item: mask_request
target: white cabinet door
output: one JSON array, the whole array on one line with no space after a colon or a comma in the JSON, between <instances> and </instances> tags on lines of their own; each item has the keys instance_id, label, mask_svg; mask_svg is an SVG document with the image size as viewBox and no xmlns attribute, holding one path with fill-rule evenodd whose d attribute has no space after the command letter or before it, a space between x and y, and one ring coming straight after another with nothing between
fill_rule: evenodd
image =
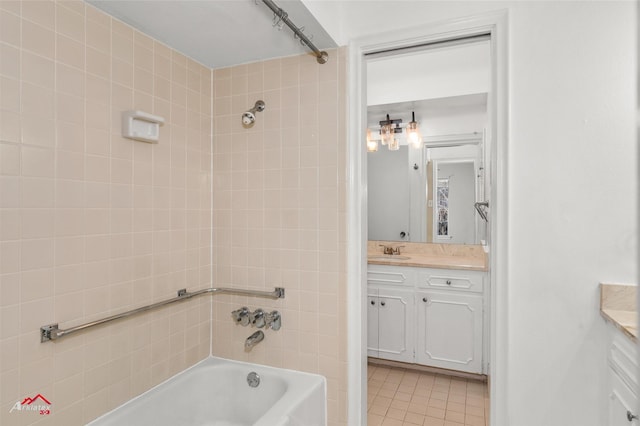
<instances>
[{"instance_id":1,"label":"white cabinet door","mask_svg":"<svg viewBox=\"0 0 640 426\"><path fill-rule=\"evenodd\" d=\"M414 362L414 326L415 321L414 306L414 292L410 290L388 289L380 289L378 299L379 299L378 320L379 357L391 360L407 362Z\"/></svg>"},{"instance_id":2,"label":"white cabinet door","mask_svg":"<svg viewBox=\"0 0 640 426\"><path fill-rule=\"evenodd\" d=\"M611 390L609 398L608 426L639 426L638 418L634 416L637 415L637 399L627 384L623 382L618 374L610 368L609 371L611 382Z\"/></svg>"},{"instance_id":3,"label":"white cabinet door","mask_svg":"<svg viewBox=\"0 0 640 426\"><path fill-rule=\"evenodd\" d=\"M416 293L416 300L418 315L418 332L416 356L416 363L437 367L476 373L482 373L483 326L483 300L481 295L454 294L442 292L421 291Z\"/></svg>"},{"instance_id":4,"label":"white cabinet door","mask_svg":"<svg viewBox=\"0 0 640 426\"><path fill-rule=\"evenodd\" d=\"M368 355L384 359L414 363L414 334L415 330L413 326L415 322L414 305L414 294L413 290L374 288L370 288L368 299Z\"/></svg>"}]
</instances>

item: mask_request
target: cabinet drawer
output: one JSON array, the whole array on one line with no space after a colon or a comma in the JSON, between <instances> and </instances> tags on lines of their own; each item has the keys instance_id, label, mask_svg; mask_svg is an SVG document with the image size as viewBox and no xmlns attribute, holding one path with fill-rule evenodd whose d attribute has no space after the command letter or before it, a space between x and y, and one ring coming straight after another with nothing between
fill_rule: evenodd
<instances>
[{"instance_id":1,"label":"cabinet drawer","mask_svg":"<svg viewBox=\"0 0 640 426\"><path fill-rule=\"evenodd\" d=\"M481 293L483 290L484 279L485 273L480 271L445 270L429 269L419 273L418 278L418 287L422 288L443 289L447 289L476 292Z\"/></svg>"},{"instance_id":2,"label":"cabinet drawer","mask_svg":"<svg viewBox=\"0 0 640 426\"><path fill-rule=\"evenodd\" d=\"M369 265L368 269L367 278L368 284L371 284L413 287L416 279L416 273L413 268L379 265Z\"/></svg>"}]
</instances>

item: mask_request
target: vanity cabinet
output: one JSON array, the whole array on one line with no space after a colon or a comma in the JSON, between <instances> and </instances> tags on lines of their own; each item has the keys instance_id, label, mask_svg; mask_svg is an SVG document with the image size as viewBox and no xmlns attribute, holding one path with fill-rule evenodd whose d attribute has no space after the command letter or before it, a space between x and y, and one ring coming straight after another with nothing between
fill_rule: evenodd
<instances>
[{"instance_id":1,"label":"vanity cabinet","mask_svg":"<svg viewBox=\"0 0 640 426\"><path fill-rule=\"evenodd\" d=\"M638 374L637 351L632 341L618 330L611 327L610 334L611 339L608 356L608 426L640 426L640 422L637 417L639 405L638 400Z\"/></svg>"},{"instance_id":2,"label":"vanity cabinet","mask_svg":"<svg viewBox=\"0 0 640 426\"><path fill-rule=\"evenodd\" d=\"M375 357L404 362L413 362L414 354L414 329L413 325L414 311L414 295L412 290L400 289L395 289L373 286L369 288L368 301L368 355Z\"/></svg>"},{"instance_id":3,"label":"vanity cabinet","mask_svg":"<svg viewBox=\"0 0 640 426\"><path fill-rule=\"evenodd\" d=\"M368 268L368 355L372 357L481 374L484 372L483 350L484 298L484 287L485 273L481 271L458 270L381 265L370 264Z\"/></svg>"}]
</instances>

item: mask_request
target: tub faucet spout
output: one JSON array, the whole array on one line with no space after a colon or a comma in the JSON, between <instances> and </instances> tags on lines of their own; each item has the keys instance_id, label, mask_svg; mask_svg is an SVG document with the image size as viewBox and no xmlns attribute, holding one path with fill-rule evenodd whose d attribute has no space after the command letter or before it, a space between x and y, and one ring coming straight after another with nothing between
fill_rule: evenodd
<instances>
[{"instance_id":1,"label":"tub faucet spout","mask_svg":"<svg viewBox=\"0 0 640 426\"><path fill-rule=\"evenodd\" d=\"M250 350L264 339L264 333L260 330L259 330L247 338L245 342L245 349Z\"/></svg>"}]
</instances>

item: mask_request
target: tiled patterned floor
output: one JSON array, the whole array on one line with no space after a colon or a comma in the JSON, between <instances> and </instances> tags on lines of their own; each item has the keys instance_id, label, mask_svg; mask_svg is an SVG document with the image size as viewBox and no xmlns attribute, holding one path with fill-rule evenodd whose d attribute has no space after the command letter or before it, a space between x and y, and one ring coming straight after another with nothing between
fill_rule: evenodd
<instances>
[{"instance_id":1,"label":"tiled patterned floor","mask_svg":"<svg viewBox=\"0 0 640 426\"><path fill-rule=\"evenodd\" d=\"M487 384L479 381L438 374L421 372L407 369L379 366L368 364L368 426L488 426L489 397Z\"/></svg>"}]
</instances>

